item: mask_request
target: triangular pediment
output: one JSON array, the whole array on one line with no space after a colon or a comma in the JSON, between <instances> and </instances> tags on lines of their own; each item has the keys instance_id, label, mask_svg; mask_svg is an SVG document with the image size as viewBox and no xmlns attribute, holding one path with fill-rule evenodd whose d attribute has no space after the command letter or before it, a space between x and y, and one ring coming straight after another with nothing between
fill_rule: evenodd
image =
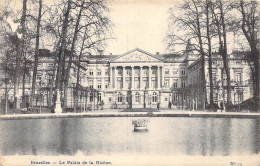
<instances>
[{"instance_id":1,"label":"triangular pediment","mask_svg":"<svg viewBox=\"0 0 260 166\"><path fill-rule=\"evenodd\" d=\"M140 49L136 49L132 50L120 56L113 60L115 61L112 62L132 62L130 63L137 62L160 62L162 61L158 58L160 57L156 57L153 55Z\"/></svg>"}]
</instances>

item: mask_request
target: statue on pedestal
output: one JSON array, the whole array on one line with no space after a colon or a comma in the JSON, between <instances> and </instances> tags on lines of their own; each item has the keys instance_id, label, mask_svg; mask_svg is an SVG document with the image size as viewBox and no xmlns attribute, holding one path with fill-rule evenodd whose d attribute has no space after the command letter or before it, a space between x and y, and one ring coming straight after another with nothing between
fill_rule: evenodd
<instances>
[{"instance_id":1,"label":"statue on pedestal","mask_svg":"<svg viewBox=\"0 0 260 166\"><path fill-rule=\"evenodd\" d=\"M61 91L57 90L57 95L56 99L54 112L57 113L62 113L61 103L60 98L60 92Z\"/></svg>"}]
</instances>

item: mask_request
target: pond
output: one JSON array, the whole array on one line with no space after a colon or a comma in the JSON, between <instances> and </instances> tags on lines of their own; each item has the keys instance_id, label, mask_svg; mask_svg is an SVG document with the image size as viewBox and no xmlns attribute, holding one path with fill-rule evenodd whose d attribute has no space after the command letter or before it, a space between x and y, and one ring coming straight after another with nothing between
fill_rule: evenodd
<instances>
[{"instance_id":1,"label":"pond","mask_svg":"<svg viewBox=\"0 0 260 166\"><path fill-rule=\"evenodd\" d=\"M212 155L216 156L237 155L250 155L259 153L259 119L214 118L156 117L149 117L148 131L144 132L135 132L132 123L132 119L144 119L136 117L99 117L97 118L73 118L13 120L6 120L0 121L1 131L1 137L0 146L2 155L74 155L78 154L91 155L171 155Z\"/></svg>"}]
</instances>

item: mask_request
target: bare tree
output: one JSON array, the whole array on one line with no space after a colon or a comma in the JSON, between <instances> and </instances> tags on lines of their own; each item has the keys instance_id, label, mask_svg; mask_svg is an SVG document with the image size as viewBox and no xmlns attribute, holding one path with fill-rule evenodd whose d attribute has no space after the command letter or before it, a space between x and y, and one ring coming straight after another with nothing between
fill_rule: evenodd
<instances>
[{"instance_id":1,"label":"bare tree","mask_svg":"<svg viewBox=\"0 0 260 166\"><path fill-rule=\"evenodd\" d=\"M33 73L32 84L31 99L30 103L32 111L33 109L33 101L35 97L34 94L35 96L35 88L36 78L38 62L39 52L39 47L40 31L41 22L42 12L42 0L39 0L39 8L37 21L37 25L36 40L35 52L34 59L34 66Z\"/></svg>"},{"instance_id":2,"label":"bare tree","mask_svg":"<svg viewBox=\"0 0 260 166\"><path fill-rule=\"evenodd\" d=\"M257 10L258 4L256 1L246 1L240 0L239 6L237 8L240 12L242 16L241 23L241 28L244 35L245 36L250 48L250 52L247 57L247 59L251 65L251 63L253 64L251 69L252 75L254 94L254 98L259 98L259 79L260 75L259 70L259 50L256 45L259 45L258 30L259 32L260 13L258 9Z\"/></svg>"},{"instance_id":3,"label":"bare tree","mask_svg":"<svg viewBox=\"0 0 260 166\"><path fill-rule=\"evenodd\" d=\"M178 10L179 14L177 15L174 14L174 9L171 9L173 12L172 11L171 21L173 21L173 27L180 27L180 28L182 32L176 32L168 33L166 39L172 38L168 44L168 48L176 45L180 45L187 44L187 41L193 40L193 41L197 42L193 44L194 49L200 54L201 58L201 66L202 80L201 85L203 88L203 108L204 110L207 103L205 72L205 58L206 52L204 46L205 48L205 42L203 41L204 35L201 28L205 27L204 22L205 21L203 17L205 5L200 1L191 0L187 0L182 3L182 4L178 6Z\"/></svg>"},{"instance_id":4,"label":"bare tree","mask_svg":"<svg viewBox=\"0 0 260 166\"><path fill-rule=\"evenodd\" d=\"M230 70L228 57L227 50L227 28L228 24L226 18L227 16L228 18L228 13L232 10L231 6L231 2L229 2L221 0L217 0L213 2L212 2L210 6L211 7L211 11L214 19L214 23L216 27L216 33L218 37L219 45L219 52L222 57L223 61L224 71L226 75L227 83L227 105L230 105L231 103L231 87Z\"/></svg>"}]
</instances>

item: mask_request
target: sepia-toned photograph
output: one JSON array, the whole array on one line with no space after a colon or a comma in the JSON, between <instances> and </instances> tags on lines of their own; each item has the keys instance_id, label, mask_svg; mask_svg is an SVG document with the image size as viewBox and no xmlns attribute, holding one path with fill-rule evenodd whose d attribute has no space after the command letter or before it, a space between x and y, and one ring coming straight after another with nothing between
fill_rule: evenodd
<instances>
[{"instance_id":1,"label":"sepia-toned photograph","mask_svg":"<svg viewBox=\"0 0 260 166\"><path fill-rule=\"evenodd\" d=\"M256 0L1 0L0 5L0 166L62 165L165 166L180 165L253 166L260 165L260 103L259 89L260 81L259 65L260 43L260 1Z\"/></svg>"}]
</instances>

